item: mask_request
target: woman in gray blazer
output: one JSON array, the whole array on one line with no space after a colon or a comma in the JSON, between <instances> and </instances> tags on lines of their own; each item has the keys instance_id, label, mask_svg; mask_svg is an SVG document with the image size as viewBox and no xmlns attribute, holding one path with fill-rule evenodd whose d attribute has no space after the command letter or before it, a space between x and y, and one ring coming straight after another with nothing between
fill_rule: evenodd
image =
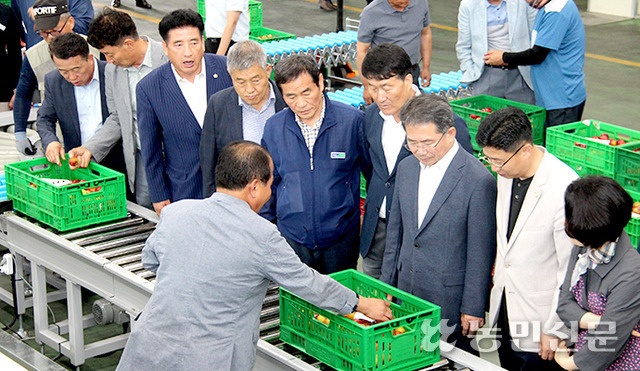
<instances>
[{"instance_id":1,"label":"woman in gray blazer","mask_svg":"<svg viewBox=\"0 0 640 371\"><path fill-rule=\"evenodd\" d=\"M556 362L568 370L640 370L640 286L640 255L633 247L624 229L631 217L633 200L619 184L610 178L602 176L590 176L576 180L570 184L565 193L565 224L567 233L575 245L573 249L564 283L561 288L557 313L567 326L578 330L577 337L571 336L575 346L570 350L562 342L555 356Z\"/></svg>"}]
</instances>

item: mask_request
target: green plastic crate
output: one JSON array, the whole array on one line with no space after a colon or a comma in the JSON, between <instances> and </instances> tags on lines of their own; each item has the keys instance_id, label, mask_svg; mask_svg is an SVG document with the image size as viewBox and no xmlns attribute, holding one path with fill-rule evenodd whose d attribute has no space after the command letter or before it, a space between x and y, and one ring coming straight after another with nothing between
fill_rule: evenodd
<instances>
[{"instance_id":1,"label":"green plastic crate","mask_svg":"<svg viewBox=\"0 0 640 371\"><path fill-rule=\"evenodd\" d=\"M635 192L640 192L640 141L623 145L618 148L616 162L615 179L624 187Z\"/></svg>"},{"instance_id":2,"label":"green plastic crate","mask_svg":"<svg viewBox=\"0 0 640 371\"><path fill-rule=\"evenodd\" d=\"M640 141L640 132L622 127L593 120L583 120L583 121L551 127L547 129L546 149L572 168L581 176L588 174L598 174L615 178L616 168L616 159L620 147L602 143L590 137L608 134L610 139L623 139L628 142Z\"/></svg>"},{"instance_id":3,"label":"green plastic crate","mask_svg":"<svg viewBox=\"0 0 640 371\"><path fill-rule=\"evenodd\" d=\"M636 249L639 249L640 235L640 217L632 217L629 222L625 228L625 230L629 236L632 244ZM630 189L626 189L631 196L634 202L640 202L640 192L636 192Z\"/></svg>"},{"instance_id":4,"label":"green plastic crate","mask_svg":"<svg viewBox=\"0 0 640 371\"><path fill-rule=\"evenodd\" d=\"M251 0L249 2L248 14L250 23L250 29L258 27L262 27L263 23L262 16L263 16L262 7L262 2Z\"/></svg>"},{"instance_id":5,"label":"green plastic crate","mask_svg":"<svg viewBox=\"0 0 640 371\"><path fill-rule=\"evenodd\" d=\"M391 304L394 320L366 327L344 317L317 307L284 289L280 288L280 339L338 370L360 371L381 370L412 370L428 366L440 360L440 307L395 288L354 270L351 269L329 275L345 286L352 289L362 296L369 297L385 298L388 293L401 300L401 304ZM317 313L331 320L328 325L319 321L313 316ZM393 336L393 330L402 326L407 332Z\"/></svg>"},{"instance_id":6,"label":"green plastic crate","mask_svg":"<svg viewBox=\"0 0 640 371\"><path fill-rule=\"evenodd\" d=\"M288 39L295 38L297 35L287 33L282 31L275 30L263 27L257 27L251 29L249 38L258 42L258 43L262 43Z\"/></svg>"},{"instance_id":7,"label":"green plastic crate","mask_svg":"<svg viewBox=\"0 0 640 371\"><path fill-rule=\"evenodd\" d=\"M476 143L475 138L480 122L491 113L480 111L488 106L494 111L511 106L521 108L532 122L534 144L543 144L544 140L544 125L546 118L546 110L540 107L486 95L479 95L471 97L452 101L450 103L454 112L463 118L467 124L471 137L472 144L475 151L479 151L482 149ZM471 118L471 115L479 116L480 119Z\"/></svg>"},{"instance_id":8,"label":"green plastic crate","mask_svg":"<svg viewBox=\"0 0 640 371\"><path fill-rule=\"evenodd\" d=\"M13 200L14 209L58 230L63 231L84 227L90 225L123 218L127 216L125 179L123 174L95 163L90 163L89 167L85 169L70 170L67 160L63 161L61 166L49 163L45 157L33 160L19 162L5 165L8 198ZM48 178L78 180L86 180L86 182L58 187L41 179Z\"/></svg>"}]
</instances>

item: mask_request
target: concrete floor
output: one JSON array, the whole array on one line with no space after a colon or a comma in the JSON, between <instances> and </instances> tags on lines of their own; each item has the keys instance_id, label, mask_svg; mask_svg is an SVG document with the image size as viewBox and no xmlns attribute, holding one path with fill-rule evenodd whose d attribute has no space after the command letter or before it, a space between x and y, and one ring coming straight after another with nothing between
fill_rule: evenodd
<instances>
[{"instance_id":1,"label":"concrete floor","mask_svg":"<svg viewBox=\"0 0 640 371\"><path fill-rule=\"evenodd\" d=\"M585 69L588 96L584 117L640 130L640 49L637 44L640 39L640 20L629 20L583 13L587 38L587 54ZM263 0L263 18L265 26L303 36L336 31L336 14L320 10L315 0ZM433 73L445 72L460 69L455 52L458 1L444 0L430 0L433 26L433 52L431 69ZM158 40L157 24L165 13L174 9L184 7L197 8L194 0L187 1L149 0L155 6L151 11L134 7L135 0L123 0L121 9L130 13L138 25L139 32ZM118 362L121 351L106 356L87 360L81 370L113 370ZM95 328L85 333L86 342L93 341L104 335L115 335L123 330L119 325L103 328ZM364 0L345 0L345 17L358 18L362 8L367 4ZM0 320L6 323L11 320L12 309L6 305L0 305ZM66 317L66 309L64 303L52 303L52 308L57 317ZM33 329L30 309L25 317L25 329ZM93 3L96 11L109 4L108 0L98 0ZM7 288L9 284L6 276L1 276L0 286ZM65 356L58 360L66 367L73 369ZM586 0L577 0L578 6L586 10ZM54 357L57 353L47 347L46 356ZM87 301L85 313L89 313L91 301ZM27 343L36 348L35 341L31 340Z\"/></svg>"}]
</instances>

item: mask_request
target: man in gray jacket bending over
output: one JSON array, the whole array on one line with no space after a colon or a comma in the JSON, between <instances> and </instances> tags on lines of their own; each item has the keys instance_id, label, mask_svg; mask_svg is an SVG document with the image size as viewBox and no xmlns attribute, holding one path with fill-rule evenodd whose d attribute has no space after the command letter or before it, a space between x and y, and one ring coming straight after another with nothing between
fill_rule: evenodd
<instances>
[{"instance_id":1,"label":"man in gray jacket bending over","mask_svg":"<svg viewBox=\"0 0 640 371\"><path fill-rule=\"evenodd\" d=\"M261 306L269 283L273 281L317 306L345 315L357 310L378 321L393 319L389 301L360 297L353 291L303 264L273 224L256 214L271 195L273 163L267 150L253 142L239 141L230 144L222 150L216 168L216 193L204 200L184 200L164 207L157 228L147 241L142 253L144 268L157 273L154 291L132 332L117 370L192 370L196 369L237 370L251 370L254 364Z\"/></svg>"}]
</instances>

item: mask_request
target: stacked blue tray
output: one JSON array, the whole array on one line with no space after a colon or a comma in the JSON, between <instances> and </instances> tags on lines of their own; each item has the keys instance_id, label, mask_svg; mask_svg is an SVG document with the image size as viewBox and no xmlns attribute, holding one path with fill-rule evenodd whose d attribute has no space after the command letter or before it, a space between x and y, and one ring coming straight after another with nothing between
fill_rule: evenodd
<instances>
[{"instance_id":1,"label":"stacked blue tray","mask_svg":"<svg viewBox=\"0 0 640 371\"><path fill-rule=\"evenodd\" d=\"M422 89L425 93L441 95L449 100L459 99L471 95L467 85L460 83L462 75L462 71L451 71L451 72L436 74L432 75L431 86ZM366 106L362 97L363 89L362 86L327 93L330 99L336 101L362 109Z\"/></svg>"},{"instance_id":2,"label":"stacked blue tray","mask_svg":"<svg viewBox=\"0 0 640 371\"><path fill-rule=\"evenodd\" d=\"M0 201L5 201L7 200L6 185L5 174L3 173L1 174L0 175Z\"/></svg>"},{"instance_id":3,"label":"stacked blue tray","mask_svg":"<svg viewBox=\"0 0 640 371\"><path fill-rule=\"evenodd\" d=\"M267 55L269 63L274 64L281 59L291 55L301 54L315 56L319 64L325 63L328 66L334 66L355 60L355 47L357 39L357 31L342 31L324 34L270 42L264 43L262 45Z\"/></svg>"}]
</instances>

